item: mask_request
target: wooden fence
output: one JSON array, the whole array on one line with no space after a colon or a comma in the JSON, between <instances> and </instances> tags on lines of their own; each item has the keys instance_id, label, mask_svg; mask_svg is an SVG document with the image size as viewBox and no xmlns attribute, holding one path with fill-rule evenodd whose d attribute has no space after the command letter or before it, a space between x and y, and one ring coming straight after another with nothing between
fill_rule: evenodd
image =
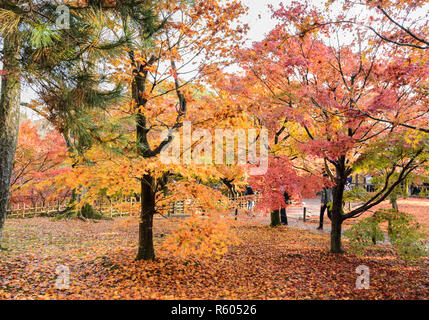
<instances>
[{"instance_id":1,"label":"wooden fence","mask_svg":"<svg viewBox=\"0 0 429 320\"><path fill-rule=\"evenodd\" d=\"M93 206L97 212L109 217L127 216L132 213L137 214L140 210L140 200L134 197L123 197L125 198L107 199L99 200L94 202ZM24 204L14 204L7 212L7 218L26 218L44 215L54 215L66 209L66 202L58 202L52 201L44 204L36 204L32 206ZM165 211L164 217L182 217L189 216L189 211L199 207L189 199L169 203ZM257 193L251 196L238 193L234 196L230 195L229 198L228 208L232 214L236 209L240 210L248 208L248 201L254 201L255 206L261 195ZM347 203L346 207L351 210L351 203ZM293 202L292 205L302 206L302 204ZM304 213L304 218L306 209L303 205Z\"/></svg>"},{"instance_id":2,"label":"wooden fence","mask_svg":"<svg viewBox=\"0 0 429 320\"><path fill-rule=\"evenodd\" d=\"M53 202L49 202L44 204L40 204L36 203L34 206L19 203L11 206L7 211L7 217L12 218L19 218L34 217L34 216L54 214L59 212L65 209L66 205L63 203Z\"/></svg>"},{"instance_id":3,"label":"wooden fence","mask_svg":"<svg viewBox=\"0 0 429 320\"><path fill-rule=\"evenodd\" d=\"M139 212L140 203L139 199L132 197L126 197L122 198L97 200L93 204L94 209L98 212L110 217L125 216L129 215L134 212L134 213ZM23 204L12 204L7 213L7 218L27 218L44 215L54 215L66 209L66 202L61 203L53 201L42 204L29 205ZM176 216L178 217L187 215L190 208L194 208L195 206L190 199L187 199L169 203L168 207L166 208L167 216L172 217ZM249 199L253 199L256 203L258 200L258 195L250 196L245 196L239 193L236 197L229 196L229 208L232 210L236 208L241 209L247 208Z\"/></svg>"},{"instance_id":4,"label":"wooden fence","mask_svg":"<svg viewBox=\"0 0 429 320\"><path fill-rule=\"evenodd\" d=\"M230 208L233 209L247 209L249 201L253 201L255 205L259 201L260 197L260 196L259 192L253 195L244 195L244 193L237 193L235 197L231 195L228 197L230 202Z\"/></svg>"}]
</instances>

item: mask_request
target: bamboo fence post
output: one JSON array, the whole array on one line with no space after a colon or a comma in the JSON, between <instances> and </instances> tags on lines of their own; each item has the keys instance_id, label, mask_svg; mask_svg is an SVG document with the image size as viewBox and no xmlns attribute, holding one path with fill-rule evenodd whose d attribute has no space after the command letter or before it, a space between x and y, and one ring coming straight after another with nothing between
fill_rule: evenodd
<instances>
[{"instance_id":1,"label":"bamboo fence post","mask_svg":"<svg viewBox=\"0 0 429 320\"><path fill-rule=\"evenodd\" d=\"M133 209L134 197L131 197L131 200L130 211ZM130 213L131 212L127 213L130 214Z\"/></svg>"},{"instance_id":2,"label":"bamboo fence post","mask_svg":"<svg viewBox=\"0 0 429 320\"><path fill-rule=\"evenodd\" d=\"M113 217L113 203L111 199L109 200L110 202L110 215L112 219Z\"/></svg>"}]
</instances>

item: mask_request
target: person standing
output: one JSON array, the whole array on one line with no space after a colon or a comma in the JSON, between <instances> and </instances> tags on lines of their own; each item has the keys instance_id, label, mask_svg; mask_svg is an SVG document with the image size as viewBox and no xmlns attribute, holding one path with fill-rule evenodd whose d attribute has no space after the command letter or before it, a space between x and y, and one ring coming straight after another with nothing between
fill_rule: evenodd
<instances>
[{"instance_id":1,"label":"person standing","mask_svg":"<svg viewBox=\"0 0 429 320\"><path fill-rule=\"evenodd\" d=\"M254 192L252 188L250 187L252 186L247 186L245 192L245 196L255 195L254 194ZM252 199L250 200L248 200L248 209L250 212L253 208L254 204L254 200Z\"/></svg>"},{"instance_id":2,"label":"person standing","mask_svg":"<svg viewBox=\"0 0 429 320\"><path fill-rule=\"evenodd\" d=\"M327 204L331 203L333 201L333 197L332 188L330 188L324 187L320 193L321 195L321 200L320 215L319 226L316 230L323 230L323 227L324 213L326 209L327 211L328 218L331 218L331 211Z\"/></svg>"}]
</instances>

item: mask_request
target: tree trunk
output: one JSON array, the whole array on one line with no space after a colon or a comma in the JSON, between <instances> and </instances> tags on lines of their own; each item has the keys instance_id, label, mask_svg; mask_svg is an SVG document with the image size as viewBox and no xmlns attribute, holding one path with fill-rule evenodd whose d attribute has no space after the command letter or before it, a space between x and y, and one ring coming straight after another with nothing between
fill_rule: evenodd
<instances>
[{"instance_id":1,"label":"tree trunk","mask_svg":"<svg viewBox=\"0 0 429 320\"><path fill-rule=\"evenodd\" d=\"M236 204L237 197L237 193L235 185L231 182L235 181L232 179L230 180L226 178L222 178L221 180L227 187L232 197L234 205L235 204ZM235 207L234 212L234 219L237 220L238 216L238 209L239 208Z\"/></svg>"},{"instance_id":2,"label":"tree trunk","mask_svg":"<svg viewBox=\"0 0 429 320\"><path fill-rule=\"evenodd\" d=\"M341 242L341 233L343 218L343 197L346 179L345 166L345 158L343 155L338 161L336 165L336 178L335 182L336 184L333 188L333 197L332 208L330 212L331 226L331 253L343 253Z\"/></svg>"},{"instance_id":3,"label":"tree trunk","mask_svg":"<svg viewBox=\"0 0 429 320\"><path fill-rule=\"evenodd\" d=\"M398 211L397 197L393 196L394 197L391 197L390 201L393 209L396 211Z\"/></svg>"},{"instance_id":4,"label":"tree trunk","mask_svg":"<svg viewBox=\"0 0 429 320\"><path fill-rule=\"evenodd\" d=\"M17 35L12 33L11 35L3 39L3 68L4 72L2 76L0 104L0 244L2 239L2 231L6 215L9 202L9 192L16 148L19 125L20 97L20 82L21 76L19 62L19 47Z\"/></svg>"},{"instance_id":5,"label":"tree trunk","mask_svg":"<svg viewBox=\"0 0 429 320\"><path fill-rule=\"evenodd\" d=\"M287 216L286 208L281 208L280 212L281 224L286 225L288 225L288 221Z\"/></svg>"},{"instance_id":6,"label":"tree trunk","mask_svg":"<svg viewBox=\"0 0 429 320\"><path fill-rule=\"evenodd\" d=\"M278 209L271 212L271 222L270 226L273 227L275 227L281 225L280 216L280 212Z\"/></svg>"},{"instance_id":7,"label":"tree trunk","mask_svg":"<svg viewBox=\"0 0 429 320\"><path fill-rule=\"evenodd\" d=\"M149 173L143 176L141 183L141 218L139 224L139 237L138 252L136 260L154 260L155 256L153 242L153 217L155 213L155 180Z\"/></svg>"},{"instance_id":8,"label":"tree trunk","mask_svg":"<svg viewBox=\"0 0 429 320\"><path fill-rule=\"evenodd\" d=\"M343 252L341 242L341 233L342 221L338 221L335 219L333 219L331 225L331 253L341 253Z\"/></svg>"}]
</instances>

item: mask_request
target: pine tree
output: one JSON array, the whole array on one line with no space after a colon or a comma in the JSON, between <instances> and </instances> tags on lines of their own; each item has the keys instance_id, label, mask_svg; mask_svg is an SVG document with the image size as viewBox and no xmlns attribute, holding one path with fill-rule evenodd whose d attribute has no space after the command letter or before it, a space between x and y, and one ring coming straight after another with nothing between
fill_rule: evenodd
<instances>
[{"instance_id":1,"label":"pine tree","mask_svg":"<svg viewBox=\"0 0 429 320\"><path fill-rule=\"evenodd\" d=\"M18 133L20 107L21 103L21 86L31 86L37 94L44 107L38 112L47 118L64 135L70 151L81 150L90 143L88 124L92 123L88 118L89 110L108 105L108 101L116 100L122 92L118 86L112 90L102 91L97 88L106 80L95 72L97 63L104 55L111 54L124 43L125 39L102 42L98 41L103 23L103 10L109 10L97 4L70 8L70 29L62 29L57 26L57 5L51 1L26 1L1 1L0 8L0 37L3 43L2 60L3 64L1 97L0 103L0 240L9 200L9 190Z\"/></svg>"}]
</instances>

